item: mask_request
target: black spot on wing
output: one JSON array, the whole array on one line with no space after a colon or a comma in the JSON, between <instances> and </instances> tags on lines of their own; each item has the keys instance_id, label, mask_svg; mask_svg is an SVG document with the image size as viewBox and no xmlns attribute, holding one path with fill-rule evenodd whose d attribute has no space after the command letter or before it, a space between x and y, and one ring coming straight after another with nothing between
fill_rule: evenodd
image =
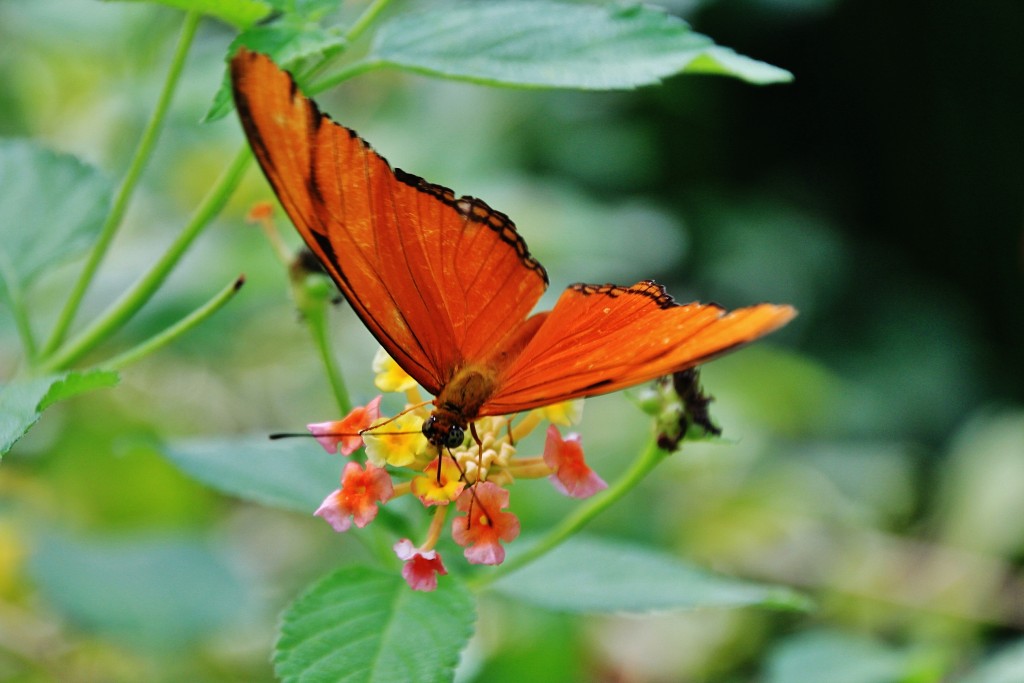
<instances>
[{"instance_id":1,"label":"black spot on wing","mask_svg":"<svg viewBox=\"0 0 1024 683\"><path fill-rule=\"evenodd\" d=\"M327 234L311 229L308 233L316 242L318 246L328 261L335 263L339 261ZM330 269L339 271L339 277L343 277L339 269Z\"/></svg>"},{"instance_id":2,"label":"black spot on wing","mask_svg":"<svg viewBox=\"0 0 1024 683\"><path fill-rule=\"evenodd\" d=\"M580 387L580 391L589 393L590 392L595 392L599 391L602 387L606 386L612 383L611 378L598 381L584 387Z\"/></svg>"},{"instance_id":3,"label":"black spot on wing","mask_svg":"<svg viewBox=\"0 0 1024 683\"><path fill-rule=\"evenodd\" d=\"M236 108L254 153L265 168L276 170L266 142L253 122L251 106L247 97L237 89L237 78L233 78L233 94Z\"/></svg>"}]
</instances>

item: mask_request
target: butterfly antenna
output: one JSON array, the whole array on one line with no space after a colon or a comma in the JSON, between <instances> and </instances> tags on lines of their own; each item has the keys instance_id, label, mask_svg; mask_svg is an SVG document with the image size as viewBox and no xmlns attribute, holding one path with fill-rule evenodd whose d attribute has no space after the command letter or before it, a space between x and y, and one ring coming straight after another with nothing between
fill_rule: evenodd
<instances>
[{"instance_id":1,"label":"butterfly antenna","mask_svg":"<svg viewBox=\"0 0 1024 683\"><path fill-rule=\"evenodd\" d=\"M412 411L423 407L430 404L430 400L409 406L400 412L384 421L361 430L357 433L361 435L366 432L370 432L390 423L391 422ZM418 432L387 432L390 434L405 434L416 433Z\"/></svg>"},{"instance_id":2,"label":"butterfly antenna","mask_svg":"<svg viewBox=\"0 0 1024 683\"><path fill-rule=\"evenodd\" d=\"M306 433L292 433L288 432L276 433L272 433L267 437L272 440L277 440L287 438L309 438L332 437L361 436L365 433L369 432L375 436L406 435L421 434L422 430L394 431L378 433L370 431L376 428L368 428L354 432L327 432L318 434Z\"/></svg>"}]
</instances>

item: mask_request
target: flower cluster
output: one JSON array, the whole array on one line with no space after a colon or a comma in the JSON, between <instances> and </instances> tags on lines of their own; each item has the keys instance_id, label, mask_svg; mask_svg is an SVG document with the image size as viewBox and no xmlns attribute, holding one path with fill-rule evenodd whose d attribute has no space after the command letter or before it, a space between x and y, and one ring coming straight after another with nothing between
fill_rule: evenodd
<instances>
[{"instance_id":1,"label":"flower cluster","mask_svg":"<svg viewBox=\"0 0 1024 683\"><path fill-rule=\"evenodd\" d=\"M518 479L549 477L558 491L574 498L585 498L607 487L604 481L585 464L579 434L562 437L556 425L569 426L580 419L582 401L566 402L528 412L521 417L487 417L475 421L475 436L468 434L464 444L441 453L422 434L422 424L430 415L431 404L423 400L416 383L381 349L374 360L375 382L380 391L404 393L408 408L389 419L380 414L381 395L337 421L311 424L307 427L327 451L351 456L365 445L365 457L347 463L341 477L341 487L328 496L315 514L326 520L338 532L368 525L376 516L379 505L406 494L416 497L433 515L423 542L416 546L410 539L400 539L393 548L404 564L402 575L414 590L434 590L438 575L447 573L436 547L451 508L457 512L451 526L451 538L464 549L465 558L472 564L500 564L505 558L504 544L519 536L519 518L506 510L510 498L506 487ZM543 455L532 457L518 456L516 444L544 421L549 421Z\"/></svg>"}]
</instances>

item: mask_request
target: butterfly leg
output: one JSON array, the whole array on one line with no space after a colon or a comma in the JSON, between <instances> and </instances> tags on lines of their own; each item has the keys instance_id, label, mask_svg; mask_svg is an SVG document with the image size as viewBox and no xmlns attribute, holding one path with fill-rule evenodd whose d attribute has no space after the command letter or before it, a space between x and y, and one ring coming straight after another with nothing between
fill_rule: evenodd
<instances>
[{"instance_id":1,"label":"butterfly leg","mask_svg":"<svg viewBox=\"0 0 1024 683\"><path fill-rule=\"evenodd\" d=\"M482 464L483 446L482 441L475 427L475 423L470 423L470 430L472 437L476 443L478 448L477 468L477 481L479 481L482 470Z\"/></svg>"},{"instance_id":2,"label":"butterfly leg","mask_svg":"<svg viewBox=\"0 0 1024 683\"><path fill-rule=\"evenodd\" d=\"M459 462L449 450L449 456L459 471L463 481L467 481L466 488L471 497L470 505L467 511L467 525L471 526L474 518L474 506L478 507L486 514L486 510L480 502L475 491L475 483L470 485L466 479L466 473ZM474 430L474 437L476 437L478 444L481 443ZM440 446L439 448L439 458L442 457ZM437 470L440 471L440 462Z\"/></svg>"},{"instance_id":3,"label":"butterfly leg","mask_svg":"<svg viewBox=\"0 0 1024 683\"><path fill-rule=\"evenodd\" d=\"M475 423L470 423L470 430L472 437L478 446L482 451L482 441L478 434L475 427Z\"/></svg>"}]
</instances>

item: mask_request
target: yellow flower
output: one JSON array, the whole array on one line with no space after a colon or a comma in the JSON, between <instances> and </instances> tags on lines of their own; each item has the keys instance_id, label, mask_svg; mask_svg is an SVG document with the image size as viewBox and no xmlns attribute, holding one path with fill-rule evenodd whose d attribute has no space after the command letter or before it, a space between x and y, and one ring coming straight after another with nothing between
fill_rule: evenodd
<instances>
[{"instance_id":1,"label":"yellow flower","mask_svg":"<svg viewBox=\"0 0 1024 683\"><path fill-rule=\"evenodd\" d=\"M461 471L449 457L434 458L430 465L424 470L424 474L413 479L411 483L411 491L422 501L425 506L440 505L446 505L457 498L465 486L465 482L461 481ZM441 460L440 473L438 475L438 464Z\"/></svg>"},{"instance_id":2,"label":"yellow flower","mask_svg":"<svg viewBox=\"0 0 1024 683\"><path fill-rule=\"evenodd\" d=\"M372 367L376 374L374 382L377 388L384 392L403 392L417 387L416 381L403 370L387 353L384 349L380 348L375 355Z\"/></svg>"},{"instance_id":3,"label":"yellow flower","mask_svg":"<svg viewBox=\"0 0 1024 683\"><path fill-rule=\"evenodd\" d=\"M419 456L426 453L429 445L422 433L423 416L409 412L380 427L380 431L368 431L363 434L366 452L369 462L379 467L388 464L399 468L413 464Z\"/></svg>"},{"instance_id":4,"label":"yellow flower","mask_svg":"<svg viewBox=\"0 0 1024 683\"><path fill-rule=\"evenodd\" d=\"M578 423L582 416L583 406L583 399L578 400L572 400L554 404L537 409L541 414L543 418L555 424L566 426Z\"/></svg>"}]
</instances>

